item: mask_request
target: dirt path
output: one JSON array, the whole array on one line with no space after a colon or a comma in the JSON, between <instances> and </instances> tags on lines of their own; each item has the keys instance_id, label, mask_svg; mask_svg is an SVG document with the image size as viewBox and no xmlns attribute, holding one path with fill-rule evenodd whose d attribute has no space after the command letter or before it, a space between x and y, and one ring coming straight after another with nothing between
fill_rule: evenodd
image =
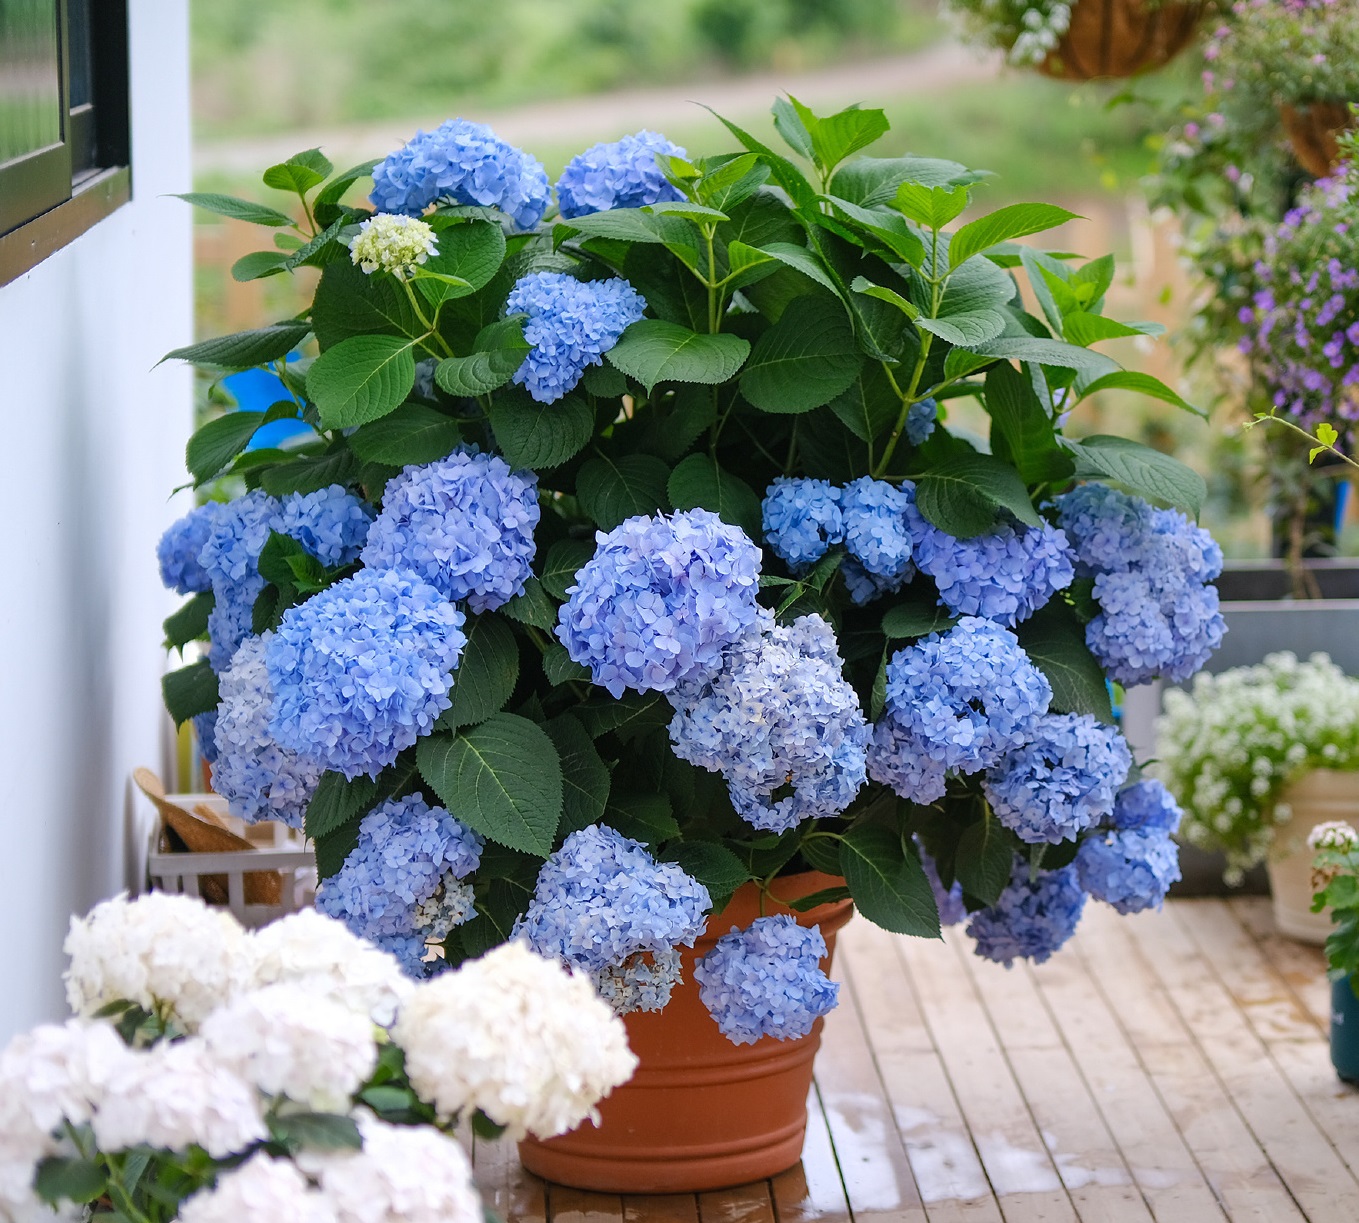
<instances>
[{"instance_id":1,"label":"dirt path","mask_svg":"<svg viewBox=\"0 0 1359 1223\"><path fill-rule=\"evenodd\" d=\"M606 139L643 128L682 130L703 119L696 100L739 122L765 114L774 95L789 92L819 111L834 110L857 101L877 103L906 95L917 95L995 77L1000 59L947 42L917 53L886 59L841 65L810 72L769 72L739 78L652 89L637 89L528 105L476 115L506 141L531 149L574 144L586 133L590 139ZM320 146L337 165L352 164L405 143L417 127L431 128L448 116L435 114L409 119L304 131L240 140L197 143L194 156L195 172L253 172L309 146Z\"/></svg>"}]
</instances>

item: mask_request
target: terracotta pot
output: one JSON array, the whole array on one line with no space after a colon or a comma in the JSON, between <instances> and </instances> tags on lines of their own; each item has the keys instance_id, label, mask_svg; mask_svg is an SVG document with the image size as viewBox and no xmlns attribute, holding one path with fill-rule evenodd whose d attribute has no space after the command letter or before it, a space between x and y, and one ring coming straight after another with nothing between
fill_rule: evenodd
<instances>
[{"instance_id":1,"label":"terracotta pot","mask_svg":"<svg viewBox=\"0 0 1359 1223\"><path fill-rule=\"evenodd\" d=\"M1314 177L1321 178L1329 175L1339 159L1338 136L1351 126L1352 118L1347 104L1333 101L1320 101L1301 108L1288 105L1280 107L1282 120L1298 163Z\"/></svg>"},{"instance_id":2,"label":"terracotta pot","mask_svg":"<svg viewBox=\"0 0 1359 1223\"><path fill-rule=\"evenodd\" d=\"M1275 925L1279 932L1291 938L1314 944L1323 944L1333 927L1329 911L1311 913L1313 855L1306 843L1308 834L1314 826L1325 821L1342 820L1359 825L1359 772L1316 769L1302 776L1283 791L1279 801L1291 807L1292 815L1287 823L1277 825L1267 864Z\"/></svg>"},{"instance_id":3,"label":"terracotta pot","mask_svg":"<svg viewBox=\"0 0 1359 1223\"><path fill-rule=\"evenodd\" d=\"M733 926L744 928L759 916L793 911L767 900L762 910L756 885L746 884L720 913L713 915L694 949L682 949L683 978L661 1013L634 1013L625 1017L629 1041L641 1064L632 1079L600 1103L600 1126L587 1122L571 1133L544 1142L530 1138L518 1147L525 1168L550 1181L588 1190L642 1194L705 1191L766 1179L798 1163L807 1122L806 1105L823 1021L806 1037L781 1042L767 1036L752 1045L735 1046L723 1037L700 1000L692 968ZM846 900L793 915L801 926L819 925L829 950L821 965L828 970L837 933L852 914L851 902ZM771 890L785 899L803 896L844 883L833 876L812 872L776 879Z\"/></svg>"},{"instance_id":4,"label":"terracotta pot","mask_svg":"<svg viewBox=\"0 0 1359 1223\"><path fill-rule=\"evenodd\" d=\"M1051 77L1069 80L1089 80L1104 77L1123 78L1163 66L1190 43L1205 6L1201 3L1171 1L1151 8L1141 0L1076 0L1072 7L1070 25L1053 52L1039 66L1039 71Z\"/></svg>"}]
</instances>

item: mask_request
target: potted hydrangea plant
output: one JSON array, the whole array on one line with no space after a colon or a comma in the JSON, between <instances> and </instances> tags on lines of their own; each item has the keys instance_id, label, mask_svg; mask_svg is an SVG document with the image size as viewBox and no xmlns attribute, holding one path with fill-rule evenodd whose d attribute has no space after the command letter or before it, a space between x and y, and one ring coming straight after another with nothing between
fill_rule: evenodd
<instances>
[{"instance_id":1,"label":"potted hydrangea plant","mask_svg":"<svg viewBox=\"0 0 1359 1223\"><path fill-rule=\"evenodd\" d=\"M1346 821L1328 821L1316 826L1308 836L1308 846L1314 852L1312 885L1314 893L1313 910L1318 913L1329 912L1333 926L1324 945L1332 984L1331 1043L1332 1062L1342 1081L1359 1084L1359 833Z\"/></svg>"},{"instance_id":2,"label":"potted hydrangea plant","mask_svg":"<svg viewBox=\"0 0 1359 1223\"><path fill-rule=\"evenodd\" d=\"M1168 455L1117 436L1065 437L1065 420L1087 394L1120 388L1190 407L1156 379L1122 370L1094 346L1151 329L1103 315L1113 259L1070 260L1014 243L1072 216L1051 204L1012 204L961 223L977 174L949 160L863 155L888 128L881 111L853 108L822 119L791 98L773 107L785 153L729 122L737 149L701 159L646 131L578 155L552 190L539 163L475 123L453 119L383 159L338 175L315 149L268 170L265 181L294 188L303 220L241 200L192 195L192 202L281 231L283 241L242 261L243 276L322 268L313 301L298 317L171 353L214 370L275 367L289 398L262 413L230 412L204 424L187 448L194 480L235 494L190 513L162 542L165 579L193 598L166 625L171 644L207 653L165 679L168 708L215 745L214 784L242 817L290 820L315 840L322 907L426 977L515 938L585 974L625 1018L643 1066L692 1041L744 1059L735 1107L713 1094L716 1077L669 1073L670 1102L626 1123L630 1087L606 1100L600 1128L524 1149L529 1165L585 1187L696 1188L759 1178L796 1162L815 1042L837 990L823 969L850 904L887 930L930 938L961 920L985 958L1045 960L1072 934L1088 895L1130 911L1158 903L1177 872L1170 832L1179 814L1159 783L1138 782L1111 713L1108 684L1186 677L1205 661L1223 633L1212 585L1221 552L1194 522L1204 482ZM244 450L257 427L286 416L313 431L288 450ZM982 405L990 441L951 427L949 405L966 397ZM702 1114L709 1130L666 1130L668 1119ZM345 202L351 186L371 174L369 207ZM636 1149L610 1161L619 1133Z\"/></svg>"}]
</instances>

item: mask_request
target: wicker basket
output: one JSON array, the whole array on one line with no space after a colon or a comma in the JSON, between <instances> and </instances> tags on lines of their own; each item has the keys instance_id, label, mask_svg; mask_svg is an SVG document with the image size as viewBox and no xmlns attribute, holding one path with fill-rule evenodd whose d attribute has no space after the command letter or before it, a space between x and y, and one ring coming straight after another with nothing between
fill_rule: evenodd
<instances>
[{"instance_id":1,"label":"wicker basket","mask_svg":"<svg viewBox=\"0 0 1359 1223\"><path fill-rule=\"evenodd\" d=\"M1172 1L1148 8L1142 0L1076 0L1071 9L1070 27L1056 48L1039 66L1040 73L1063 80L1090 80L1098 78L1124 78L1163 66L1190 43L1206 6L1201 3L1181 3Z\"/></svg>"},{"instance_id":2,"label":"wicker basket","mask_svg":"<svg viewBox=\"0 0 1359 1223\"><path fill-rule=\"evenodd\" d=\"M1317 178L1329 176L1339 159L1338 137L1351 126L1352 118L1348 104L1331 101L1319 101L1303 107L1285 105L1280 108L1282 121L1290 141L1295 158L1308 173Z\"/></svg>"}]
</instances>

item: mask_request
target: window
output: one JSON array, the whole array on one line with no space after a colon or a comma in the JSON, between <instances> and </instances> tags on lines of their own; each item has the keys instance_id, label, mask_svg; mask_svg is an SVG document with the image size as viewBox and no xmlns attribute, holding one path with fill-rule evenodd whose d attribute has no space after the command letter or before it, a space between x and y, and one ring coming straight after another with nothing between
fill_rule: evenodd
<instances>
[{"instance_id":1,"label":"window","mask_svg":"<svg viewBox=\"0 0 1359 1223\"><path fill-rule=\"evenodd\" d=\"M126 0L0 0L0 285L14 278L130 198Z\"/></svg>"}]
</instances>

